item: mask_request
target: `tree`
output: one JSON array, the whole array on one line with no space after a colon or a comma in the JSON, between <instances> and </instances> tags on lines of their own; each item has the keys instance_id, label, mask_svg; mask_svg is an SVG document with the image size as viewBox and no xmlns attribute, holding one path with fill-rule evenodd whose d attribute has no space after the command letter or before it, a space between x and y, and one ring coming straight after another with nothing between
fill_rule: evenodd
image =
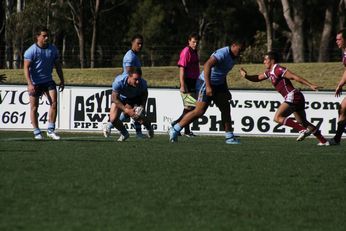
<instances>
[{"instance_id":1,"label":"tree","mask_svg":"<svg viewBox=\"0 0 346 231\"><path fill-rule=\"evenodd\" d=\"M329 61L330 51L329 53L330 44L330 40L333 28L333 18L335 6L335 1L331 0L330 0L328 5L327 6L325 11L324 24L321 36L319 51L318 61L321 62L325 62Z\"/></svg>"},{"instance_id":2,"label":"tree","mask_svg":"<svg viewBox=\"0 0 346 231\"><path fill-rule=\"evenodd\" d=\"M267 46L267 51L271 51L273 48L273 35L272 37L273 31L272 12L272 0L256 0L259 7L259 10L262 14L265 20L266 28Z\"/></svg>"},{"instance_id":3,"label":"tree","mask_svg":"<svg viewBox=\"0 0 346 231\"><path fill-rule=\"evenodd\" d=\"M304 32L303 28L304 16L304 11L303 2L299 0L291 0L293 1L285 0L281 0L283 9L284 17L291 32L291 37L290 37L292 53L293 55L293 61L296 62L304 62Z\"/></svg>"},{"instance_id":4,"label":"tree","mask_svg":"<svg viewBox=\"0 0 346 231\"><path fill-rule=\"evenodd\" d=\"M90 0L90 7L92 15L92 35L90 53L90 67L93 68L95 67L95 57L97 41L98 29L99 25L98 24L99 18L101 15L111 11L120 6L126 3L126 0L114 1L108 1L109 2L108 8L106 4L108 2L107 1L95 0Z\"/></svg>"},{"instance_id":5,"label":"tree","mask_svg":"<svg viewBox=\"0 0 346 231\"><path fill-rule=\"evenodd\" d=\"M74 1L67 0L67 3L70 9L70 11L71 17L66 17L72 22L78 37L79 49L79 54L80 68L84 68L85 66L85 43L84 24L85 24L84 19L84 0Z\"/></svg>"}]
</instances>

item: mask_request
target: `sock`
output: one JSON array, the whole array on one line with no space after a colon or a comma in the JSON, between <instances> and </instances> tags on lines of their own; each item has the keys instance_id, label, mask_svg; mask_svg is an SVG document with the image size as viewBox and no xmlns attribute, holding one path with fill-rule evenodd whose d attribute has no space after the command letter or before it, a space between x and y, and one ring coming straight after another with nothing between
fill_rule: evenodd
<instances>
[{"instance_id":1,"label":"sock","mask_svg":"<svg viewBox=\"0 0 346 231\"><path fill-rule=\"evenodd\" d=\"M48 123L48 132L54 132L55 128L55 123L49 122Z\"/></svg>"},{"instance_id":2,"label":"sock","mask_svg":"<svg viewBox=\"0 0 346 231\"><path fill-rule=\"evenodd\" d=\"M109 129L113 129L114 127L114 126L110 121L109 123L108 121L107 126Z\"/></svg>"},{"instance_id":3,"label":"sock","mask_svg":"<svg viewBox=\"0 0 346 231\"><path fill-rule=\"evenodd\" d=\"M125 136L126 134L127 136L128 132L126 128L124 126L120 131L121 134Z\"/></svg>"},{"instance_id":4,"label":"sock","mask_svg":"<svg viewBox=\"0 0 346 231\"><path fill-rule=\"evenodd\" d=\"M321 143L323 143L327 142L327 141L321 133L320 130L315 131L313 134Z\"/></svg>"},{"instance_id":5,"label":"sock","mask_svg":"<svg viewBox=\"0 0 346 231\"><path fill-rule=\"evenodd\" d=\"M190 134L191 133L189 125L188 125L184 127L185 131L185 134Z\"/></svg>"},{"instance_id":6,"label":"sock","mask_svg":"<svg viewBox=\"0 0 346 231\"><path fill-rule=\"evenodd\" d=\"M234 136L233 132L226 132L225 135L225 139L229 139L234 138Z\"/></svg>"},{"instance_id":7,"label":"sock","mask_svg":"<svg viewBox=\"0 0 346 231\"><path fill-rule=\"evenodd\" d=\"M173 128L176 132L180 132L182 129L179 123L178 123L174 125Z\"/></svg>"},{"instance_id":8,"label":"sock","mask_svg":"<svg viewBox=\"0 0 346 231\"><path fill-rule=\"evenodd\" d=\"M296 122L291 118L286 118L283 123L283 125L285 125L293 128L297 130L298 131L305 130L305 128Z\"/></svg>"},{"instance_id":9,"label":"sock","mask_svg":"<svg viewBox=\"0 0 346 231\"><path fill-rule=\"evenodd\" d=\"M142 134L142 130L141 125L138 121L135 121L134 124L135 130L137 135L138 134Z\"/></svg>"},{"instance_id":10,"label":"sock","mask_svg":"<svg viewBox=\"0 0 346 231\"><path fill-rule=\"evenodd\" d=\"M41 133L41 130L39 128L35 128L33 132L33 133L35 136Z\"/></svg>"},{"instance_id":11,"label":"sock","mask_svg":"<svg viewBox=\"0 0 346 231\"><path fill-rule=\"evenodd\" d=\"M343 121L339 121L337 124L337 129L336 133L334 137L334 140L338 143L340 143L342 135L345 130L345 122Z\"/></svg>"},{"instance_id":12,"label":"sock","mask_svg":"<svg viewBox=\"0 0 346 231\"><path fill-rule=\"evenodd\" d=\"M126 117L124 113L121 113L119 117L119 120L123 122L128 118L127 115Z\"/></svg>"}]
</instances>

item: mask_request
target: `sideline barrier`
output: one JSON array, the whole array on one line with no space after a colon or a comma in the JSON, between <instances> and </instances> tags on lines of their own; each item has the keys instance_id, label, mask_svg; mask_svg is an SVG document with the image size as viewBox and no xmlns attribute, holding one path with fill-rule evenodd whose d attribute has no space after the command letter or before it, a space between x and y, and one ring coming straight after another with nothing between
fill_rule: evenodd
<instances>
[{"instance_id":1,"label":"sideline barrier","mask_svg":"<svg viewBox=\"0 0 346 231\"><path fill-rule=\"evenodd\" d=\"M111 88L99 87L86 87L66 86L64 91L58 94L58 108L57 129L72 131L101 131L103 123L108 122L111 92ZM234 132L238 135L271 135L286 136L298 134L288 127L279 125L272 120L277 108L283 100L280 94L275 91L249 90L231 90L232 95L231 108L232 120L234 124ZM26 85L0 85L0 130L19 130L32 129L29 114L29 99ZM152 122L154 130L159 133L165 133L173 120L179 117L182 111L182 104L179 89L162 89L150 88L146 111ZM330 136L335 135L337 120L337 108L342 98L335 98L333 92L314 92L304 91L306 102L306 111L308 120L321 129L323 135ZM216 105L211 105L204 116L193 122L190 127L195 133L212 134L223 134L221 123L221 115ZM40 128L46 129L48 116L48 102L44 95L40 101L39 114L39 120ZM126 124L130 131L134 131L129 120Z\"/></svg>"}]
</instances>

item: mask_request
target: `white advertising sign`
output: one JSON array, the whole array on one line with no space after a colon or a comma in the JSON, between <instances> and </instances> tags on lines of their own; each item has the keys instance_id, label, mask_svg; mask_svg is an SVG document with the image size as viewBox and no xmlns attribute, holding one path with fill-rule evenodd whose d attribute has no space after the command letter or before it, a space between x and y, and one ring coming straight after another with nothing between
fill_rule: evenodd
<instances>
[{"instance_id":1,"label":"white advertising sign","mask_svg":"<svg viewBox=\"0 0 346 231\"><path fill-rule=\"evenodd\" d=\"M103 123L108 122L111 94L111 89L102 87L73 87L67 86L63 92L59 93L58 106L58 113L57 128L62 130L79 131L101 131ZM296 135L296 132L286 126L281 126L273 121L274 115L276 110L283 100L282 96L275 91L245 90L231 90L232 95L231 108L232 120L234 124L234 132L239 135ZM0 129L30 129L29 104L26 86L20 86L2 85L0 88ZM171 122L179 117L183 109L181 98L178 89L156 89L150 88L148 100L146 109L148 117L151 119L153 127L156 132L166 132ZM333 92L308 92L303 92L306 100L306 109L307 117L314 125L319 126L324 135L331 136L335 133L337 121L337 109L341 98L335 98ZM212 104L204 115L191 124L191 128L195 133L214 134L223 134L223 127L221 121L221 115L217 107ZM44 96L40 101L39 114L40 125L43 130L46 126L47 120L48 103L47 100ZM129 131L134 131L130 121L124 122Z\"/></svg>"},{"instance_id":2,"label":"white advertising sign","mask_svg":"<svg viewBox=\"0 0 346 231\"><path fill-rule=\"evenodd\" d=\"M0 129L27 129L32 128L30 118L30 111L29 98L28 91L26 86L14 86L0 85ZM39 101L39 107L38 111L39 117L38 115L39 126L43 128L47 128L48 124L48 115L49 103L46 97L44 95ZM57 127L59 127L59 123L56 123Z\"/></svg>"}]
</instances>

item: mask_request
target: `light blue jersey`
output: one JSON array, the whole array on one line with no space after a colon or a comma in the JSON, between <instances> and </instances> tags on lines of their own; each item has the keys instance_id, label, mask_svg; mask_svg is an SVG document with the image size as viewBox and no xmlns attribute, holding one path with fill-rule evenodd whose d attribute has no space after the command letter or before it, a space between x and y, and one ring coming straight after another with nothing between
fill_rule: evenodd
<instances>
[{"instance_id":1,"label":"light blue jersey","mask_svg":"<svg viewBox=\"0 0 346 231\"><path fill-rule=\"evenodd\" d=\"M123 73L121 74L126 74L126 67L134 67L141 68L141 63L138 57L135 52L134 52L130 49L125 55L123 59Z\"/></svg>"},{"instance_id":2,"label":"light blue jersey","mask_svg":"<svg viewBox=\"0 0 346 231\"><path fill-rule=\"evenodd\" d=\"M45 83L49 82L53 80L52 75L53 68L57 59L58 59L59 55L57 48L53 45L49 44L47 48L41 48L35 43L26 50L24 54L24 60L30 61L30 65L29 70L31 80L34 85Z\"/></svg>"},{"instance_id":3,"label":"light blue jersey","mask_svg":"<svg viewBox=\"0 0 346 231\"><path fill-rule=\"evenodd\" d=\"M212 67L210 77L211 84L216 86L217 85L221 85L225 83L228 72L232 69L235 64L235 60L232 57L228 46L218 49L211 55L215 57L217 61L216 65ZM205 81L204 76L204 70L199 77L199 79Z\"/></svg>"},{"instance_id":4,"label":"light blue jersey","mask_svg":"<svg viewBox=\"0 0 346 231\"><path fill-rule=\"evenodd\" d=\"M132 99L140 96L147 92L147 81L142 78L139 79L139 85L136 87L130 86L127 81L128 79L128 74L123 75L123 74L117 76L112 84L112 90L118 92L121 100Z\"/></svg>"}]
</instances>

